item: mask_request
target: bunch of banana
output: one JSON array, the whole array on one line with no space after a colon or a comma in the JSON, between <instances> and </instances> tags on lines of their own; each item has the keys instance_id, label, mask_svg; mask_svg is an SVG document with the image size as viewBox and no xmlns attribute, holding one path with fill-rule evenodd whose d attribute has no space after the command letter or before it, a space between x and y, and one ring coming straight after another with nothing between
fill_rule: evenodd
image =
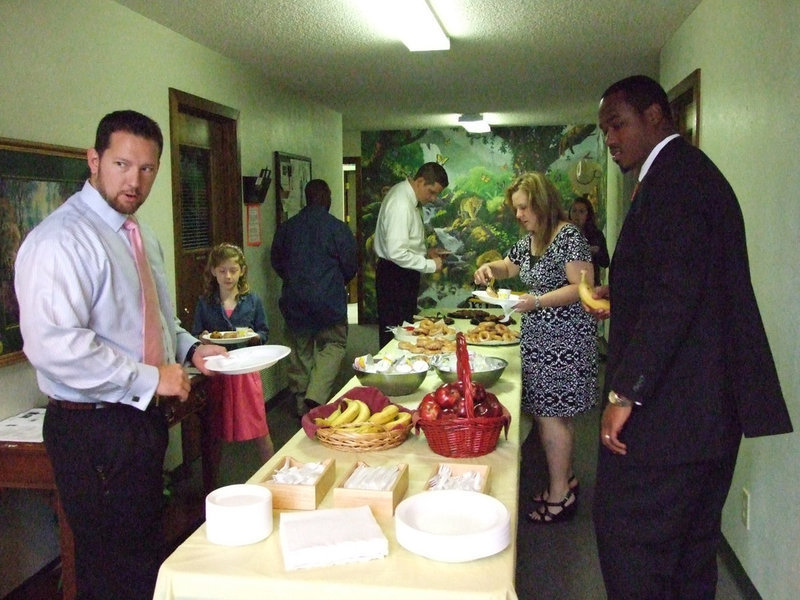
<instances>
[{"instance_id":1,"label":"bunch of banana","mask_svg":"<svg viewBox=\"0 0 800 600\"><path fill-rule=\"evenodd\" d=\"M399 411L398 405L392 404L390 403L380 411L372 414L368 420L372 423L379 425L382 425L392 420Z\"/></svg>"},{"instance_id":2,"label":"bunch of banana","mask_svg":"<svg viewBox=\"0 0 800 600\"><path fill-rule=\"evenodd\" d=\"M314 419L315 425L320 426L330 426L331 422L340 416L342 412L341 410L341 406L338 406L335 410L329 417L325 418L318 417Z\"/></svg>"},{"instance_id":3,"label":"bunch of banana","mask_svg":"<svg viewBox=\"0 0 800 600\"><path fill-rule=\"evenodd\" d=\"M399 428L404 428L408 426L411 422L412 417L411 413L407 412L397 412L392 419L383 425L386 431L390 431Z\"/></svg>"},{"instance_id":4,"label":"bunch of banana","mask_svg":"<svg viewBox=\"0 0 800 600\"><path fill-rule=\"evenodd\" d=\"M389 404L380 411L373 414L367 404L361 400L345 398L331 415L326 418L315 418L314 422L318 426L330 427L358 433L380 433L403 427L407 427L411 420L411 413L400 411L398 406L394 404Z\"/></svg>"},{"instance_id":5,"label":"bunch of banana","mask_svg":"<svg viewBox=\"0 0 800 600\"><path fill-rule=\"evenodd\" d=\"M345 398L331 415L326 418L318 418L314 419L315 424L319 426L324 426L337 427L353 423L363 423L370 417L371 413L369 406L361 400ZM342 410L342 402L345 406Z\"/></svg>"},{"instance_id":6,"label":"bunch of banana","mask_svg":"<svg viewBox=\"0 0 800 600\"><path fill-rule=\"evenodd\" d=\"M597 310L610 310L610 304L609 300L602 298L594 298L592 289L585 280L586 269L581 269L581 279L578 285L578 291L580 300L588 307Z\"/></svg>"},{"instance_id":7,"label":"bunch of banana","mask_svg":"<svg viewBox=\"0 0 800 600\"><path fill-rule=\"evenodd\" d=\"M356 422L337 426L334 428L338 431L361 434L376 433L385 433L386 429L382 426L367 422Z\"/></svg>"}]
</instances>

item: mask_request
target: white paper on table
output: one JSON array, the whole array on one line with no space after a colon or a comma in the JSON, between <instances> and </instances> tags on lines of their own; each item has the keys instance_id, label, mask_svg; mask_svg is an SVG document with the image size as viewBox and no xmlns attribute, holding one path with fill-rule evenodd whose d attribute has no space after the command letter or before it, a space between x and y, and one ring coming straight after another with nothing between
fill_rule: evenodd
<instances>
[{"instance_id":1,"label":"white paper on table","mask_svg":"<svg viewBox=\"0 0 800 600\"><path fill-rule=\"evenodd\" d=\"M367 505L353 508L327 509L281 514L279 534L285 569L291 570L367 561L388 556L388 541Z\"/></svg>"},{"instance_id":2,"label":"white paper on table","mask_svg":"<svg viewBox=\"0 0 800 600\"><path fill-rule=\"evenodd\" d=\"M45 410L44 408L34 408L23 412L18 415L0 421L0 441L7 442L26 442L39 443L43 442L43 436L42 432Z\"/></svg>"}]
</instances>

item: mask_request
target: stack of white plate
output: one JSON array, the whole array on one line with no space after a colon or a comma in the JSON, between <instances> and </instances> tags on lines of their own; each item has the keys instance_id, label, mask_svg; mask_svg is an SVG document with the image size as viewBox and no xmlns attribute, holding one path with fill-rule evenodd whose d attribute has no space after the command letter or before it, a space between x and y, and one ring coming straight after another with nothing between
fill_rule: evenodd
<instances>
[{"instance_id":1,"label":"stack of white plate","mask_svg":"<svg viewBox=\"0 0 800 600\"><path fill-rule=\"evenodd\" d=\"M222 487L211 492L206 498L206 537L212 543L229 546L245 545L257 542L269 536L273 530L272 493L264 486L248 484L240 484Z\"/></svg>"},{"instance_id":2,"label":"stack of white plate","mask_svg":"<svg viewBox=\"0 0 800 600\"><path fill-rule=\"evenodd\" d=\"M395 514L396 536L399 544L415 554L443 562L466 562L493 555L505 549L510 544L510 514L504 504L491 496L477 492L457 490L426 491L405 499L396 507Z\"/></svg>"}]
</instances>

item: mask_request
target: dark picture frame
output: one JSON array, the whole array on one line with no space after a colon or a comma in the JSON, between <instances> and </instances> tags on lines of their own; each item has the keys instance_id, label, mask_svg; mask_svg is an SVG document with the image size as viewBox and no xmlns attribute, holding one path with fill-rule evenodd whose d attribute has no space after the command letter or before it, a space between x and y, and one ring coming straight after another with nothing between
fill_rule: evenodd
<instances>
[{"instance_id":1,"label":"dark picture frame","mask_svg":"<svg viewBox=\"0 0 800 600\"><path fill-rule=\"evenodd\" d=\"M25 360L22 350L22 339L19 329L19 308L14 288L14 264L19 246L30 231L70 196L81 188L89 174L86 150L75 148L32 142L0 138L0 367Z\"/></svg>"},{"instance_id":2,"label":"dark picture frame","mask_svg":"<svg viewBox=\"0 0 800 600\"><path fill-rule=\"evenodd\" d=\"M275 156L276 220L276 226L287 220L298 213L305 204L304 190L306 185L312 178L312 162L310 157L276 151Z\"/></svg>"}]
</instances>

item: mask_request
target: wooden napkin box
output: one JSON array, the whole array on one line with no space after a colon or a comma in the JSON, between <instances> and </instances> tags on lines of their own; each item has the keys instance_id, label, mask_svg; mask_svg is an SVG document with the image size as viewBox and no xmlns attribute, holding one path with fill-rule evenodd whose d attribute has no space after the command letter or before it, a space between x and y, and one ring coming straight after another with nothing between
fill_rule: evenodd
<instances>
[{"instance_id":1,"label":"wooden napkin box","mask_svg":"<svg viewBox=\"0 0 800 600\"><path fill-rule=\"evenodd\" d=\"M338 508L346 508L366 505L370 507L375 517L391 517L394 513L394 509L404 496L407 490L409 480L408 465L403 463L397 465L399 469L399 473L391 489L387 490L372 490L344 488L345 483L359 466L369 466L365 463L360 461L354 463L333 491L334 506Z\"/></svg>"},{"instance_id":2,"label":"wooden napkin box","mask_svg":"<svg viewBox=\"0 0 800 600\"><path fill-rule=\"evenodd\" d=\"M272 481L273 473L287 465L291 467L301 467L305 464L291 457L288 457L267 474L263 484L272 492L273 500L273 509L315 510L334 483L335 475L335 460L330 458L323 461L323 471L314 484L285 484Z\"/></svg>"}]
</instances>

